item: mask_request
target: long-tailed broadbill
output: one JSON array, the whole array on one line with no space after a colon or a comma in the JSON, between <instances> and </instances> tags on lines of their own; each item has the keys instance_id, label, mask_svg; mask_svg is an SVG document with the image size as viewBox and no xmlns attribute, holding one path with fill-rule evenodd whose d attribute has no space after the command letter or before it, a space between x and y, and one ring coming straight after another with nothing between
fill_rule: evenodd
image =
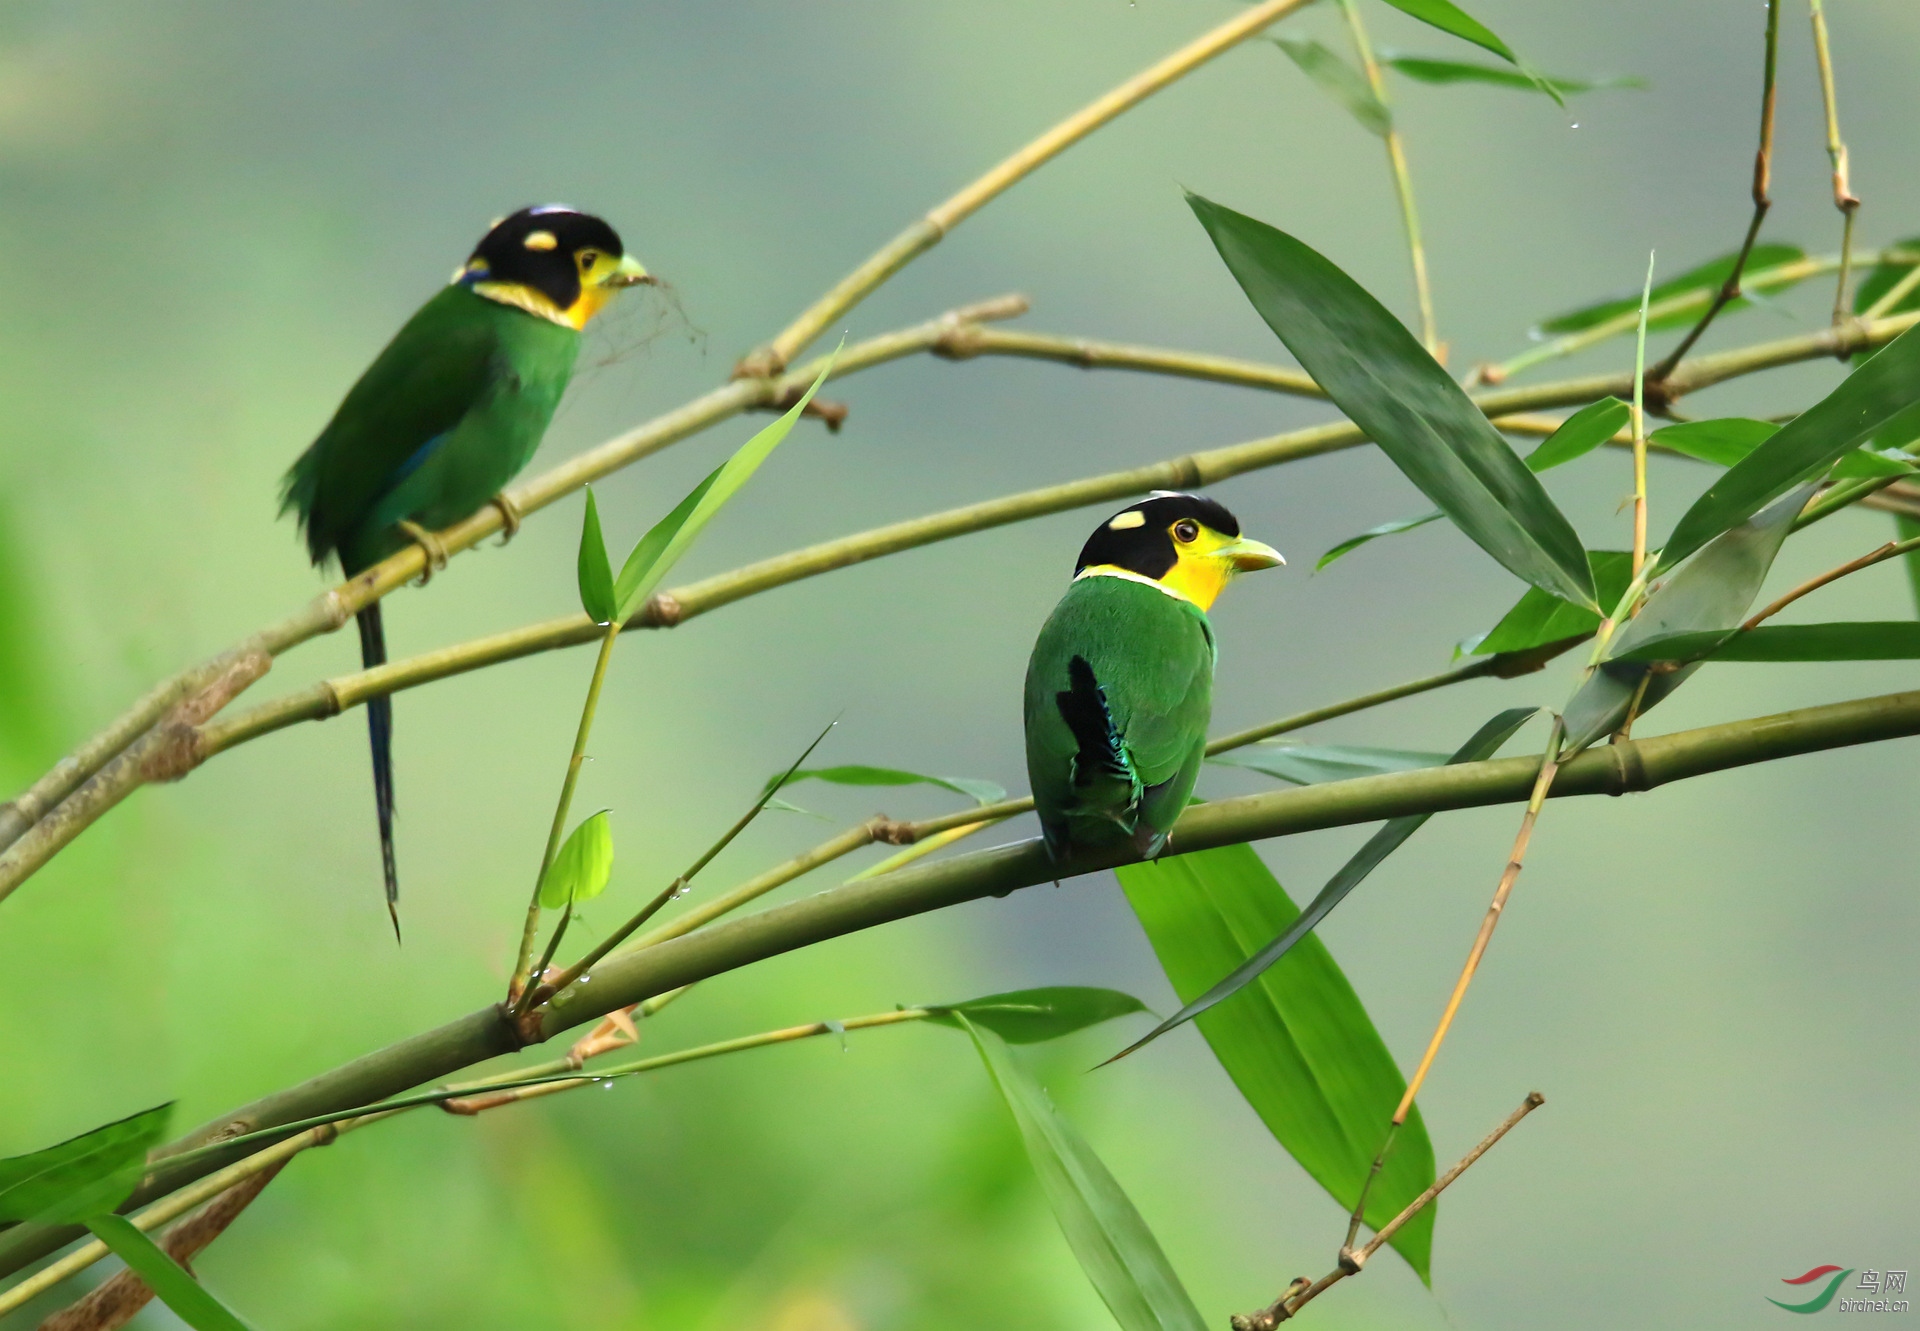
<instances>
[{"instance_id":1,"label":"long-tailed broadbill","mask_svg":"<svg viewBox=\"0 0 1920 1331\"><path fill-rule=\"evenodd\" d=\"M1284 563L1273 548L1241 535L1238 521L1221 504L1199 495L1159 492L1103 521L1082 547L1069 588L1044 625L1031 655L1025 686L1025 732L1029 778L1047 849L1057 862L1080 850L1128 845L1143 858L1155 858L1167 849L1170 831L1191 796L1205 752L1217 648L1207 612L1225 585L1239 573Z\"/></svg>"},{"instance_id":2,"label":"long-tailed broadbill","mask_svg":"<svg viewBox=\"0 0 1920 1331\"><path fill-rule=\"evenodd\" d=\"M575 366L582 330L617 289L650 279L609 224L597 217L559 206L528 207L495 222L451 280L412 316L354 384L325 428L289 470L284 482L281 513L295 512L314 564L336 559L349 578L414 542L426 549L428 575L447 558L434 534L491 504L500 508L508 538L517 530L521 516L502 490L529 462L539 445ZM366 702L386 900L398 935L390 698L381 694ZM374 601L356 613L363 661L370 668L386 661L380 602Z\"/></svg>"}]
</instances>

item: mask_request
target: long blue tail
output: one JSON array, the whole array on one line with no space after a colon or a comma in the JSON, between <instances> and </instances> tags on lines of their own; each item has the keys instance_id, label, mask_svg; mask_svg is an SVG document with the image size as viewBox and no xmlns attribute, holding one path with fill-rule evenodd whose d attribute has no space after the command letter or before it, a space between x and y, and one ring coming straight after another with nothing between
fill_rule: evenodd
<instances>
[{"instance_id":1,"label":"long blue tail","mask_svg":"<svg viewBox=\"0 0 1920 1331\"><path fill-rule=\"evenodd\" d=\"M393 828L394 812L394 790L391 747L392 735L392 709L390 696L382 694L370 698L366 705L386 898L397 942L401 939L397 912L398 884ZM356 614L363 665L370 668L386 663L386 654L380 603L376 601Z\"/></svg>"}]
</instances>

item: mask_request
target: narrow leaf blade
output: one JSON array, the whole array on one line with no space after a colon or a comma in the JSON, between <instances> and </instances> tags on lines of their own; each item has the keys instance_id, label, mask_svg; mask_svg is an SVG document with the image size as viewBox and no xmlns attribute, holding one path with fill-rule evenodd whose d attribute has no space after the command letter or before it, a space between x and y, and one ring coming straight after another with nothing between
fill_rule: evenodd
<instances>
[{"instance_id":1,"label":"narrow leaf blade","mask_svg":"<svg viewBox=\"0 0 1920 1331\"><path fill-rule=\"evenodd\" d=\"M1609 440L1625 426L1632 411L1627 403L1610 396L1589 404L1568 418L1524 459L1526 466L1537 474L1575 460Z\"/></svg>"},{"instance_id":2,"label":"narrow leaf blade","mask_svg":"<svg viewBox=\"0 0 1920 1331\"><path fill-rule=\"evenodd\" d=\"M1343 541L1326 551L1316 563L1314 571L1319 572L1340 558L1363 545L1380 538L1416 529L1442 518L1443 514L1436 510L1415 518L1389 521L1376 526Z\"/></svg>"},{"instance_id":3,"label":"narrow leaf blade","mask_svg":"<svg viewBox=\"0 0 1920 1331\"><path fill-rule=\"evenodd\" d=\"M1861 279L1855 293L1853 306L1855 314L1863 314L1912 270L1915 260L1909 259L1884 260L1876 265ZM1887 316L1920 308L1920 288L1907 293L1887 311ZM1920 255L1920 237L1910 237L1889 246L1888 250L1910 255Z\"/></svg>"},{"instance_id":4,"label":"narrow leaf blade","mask_svg":"<svg viewBox=\"0 0 1920 1331\"><path fill-rule=\"evenodd\" d=\"M1683 516L1662 551L1659 565L1669 569L1723 532L1738 526L1807 478L1820 473L1920 402L1920 330L1908 329L1864 363L1825 398L1764 441L1705 492Z\"/></svg>"},{"instance_id":5,"label":"narrow leaf blade","mask_svg":"<svg viewBox=\"0 0 1920 1331\"><path fill-rule=\"evenodd\" d=\"M589 485L586 489L586 503L577 561L577 581L582 608L596 624L606 624L612 620L616 609L613 580L594 494Z\"/></svg>"},{"instance_id":6,"label":"narrow leaf blade","mask_svg":"<svg viewBox=\"0 0 1920 1331\"><path fill-rule=\"evenodd\" d=\"M1377 137L1384 138L1393 130L1391 111L1376 97L1363 75L1335 53L1319 42L1276 38L1271 39L1329 98L1345 108L1362 127Z\"/></svg>"},{"instance_id":7,"label":"narrow leaf blade","mask_svg":"<svg viewBox=\"0 0 1920 1331\"><path fill-rule=\"evenodd\" d=\"M1625 88L1646 88L1646 81L1632 76L1595 79L1587 79L1541 74L1537 79L1513 70L1476 63L1395 54L1383 56L1383 62L1410 78L1433 85L1476 83L1540 93L1550 88L1563 96L1598 90Z\"/></svg>"},{"instance_id":8,"label":"narrow leaf blade","mask_svg":"<svg viewBox=\"0 0 1920 1331\"><path fill-rule=\"evenodd\" d=\"M1518 66L1520 62L1512 50L1496 34L1447 0L1385 0L1393 7L1435 28L1487 50Z\"/></svg>"},{"instance_id":9,"label":"narrow leaf blade","mask_svg":"<svg viewBox=\"0 0 1920 1331\"><path fill-rule=\"evenodd\" d=\"M958 1028L962 1017L1014 1044L1034 1043L1055 1039L1122 1016L1148 1011L1138 999L1119 991L1097 987L1051 986L996 994L947 1005L927 1005L935 1015L928 1020Z\"/></svg>"},{"instance_id":10,"label":"narrow leaf blade","mask_svg":"<svg viewBox=\"0 0 1920 1331\"><path fill-rule=\"evenodd\" d=\"M0 1221L41 1220L56 1223L75 1223L118 1206L140 1184L148 1152L162 1140L173 1104L169 1102L96 1128L37 1152L0 1160Z\"/></svg>"},{"instance_id":11,"label":"narrow leaf blade","mask_svg":"<svg viewBox=\"0 0 1920 1331\"><path fill-rule=\"evenodd\" d=\"M1571 525L1493 426L1397 319L1333 263L1285 232L1190 193L1187 200L1257 311L1337 404L1461 530L1517 576L1576 603L1593 604L1594 593L1586 555Z\"/></svg>"},{"instance_id":12,"label":"narrow leaf blade","mask_svg":"<svg viewBox=\"0 0 1920 1331\"><path fill-rule=\"evenodd\" d=\"M964 795L982 805L995 803L1006 798L1006 790L997 784L979 779L931 775L867 765L840 765L819 769L799 769L772 777L764 789L770 791L805 780L821 780L829 783L853 786L899 786L926 784Z\"/></svg>"},{"instance_id":13,"label":"narrow leaf blade","mask_svg":"<svg viewBox=\"0 0 1920 1331\"><path fill-rule=\"evenodd\" d=\"M955 1020L971 1036L990 1077L1011 1112L1033 1168L1072 1252L1123 1331L1205 1331L1207 1326L1149 1228L1114 1177L1077 1130L1051 1106L1044 1091L1020 1065L1001 1036L959 1014Z\"/></svg>"},{"instance_id":14,"label":"narrow leaf blade","mask_svg":"<svg viewBox=\"0 0 1920 1331\"><path fill-rule=\"evenodd\" d=\"M1654 286L1648 294L1650 304L1658 304L1690 291L1717 291L1731 272L1738 252L1731 252L1708 261ZM1552 335L1578 332L1638 308L1642 293L1636 289L1632 294L1601 300L1546 320L1539 325L1540 331ZM1804 259L1805 250L1795 245L1763 243L1753 247L1743 271L1743 286L1759 290L1758 278L1766 270ZM1691 324L1698 318L1698 311L1681 311L1649 319L1649 332ZM1766 283L1766 290L1784 290L1799 280ZM1738 297L1724 308L1723 313L1744 307L1750 302Z\"/></svg>"},{"instance_id":15,"label":"narrow leaf blade","mask_svg":"<svg viewBox=\"0 0 1920 1331\"><path fill-rule=\"evenodd\" d=\"M156 1296L195 1331L248 1331L247 1325L203 1287L148 1236L122 1216L109 1213L91 1217L85 1222L88 1228L152 1288Z\"/></svg>"},{"instance_id":16,"label":"narrow leaf blade","mask_svg":"<svg viewBox=\"0 0 1920 1331\"><path fill-rule=\"evenodd\" d=\"M653 525L628 555L614 586L614 598L619 616L623 621L638 612L660 578L648 578L664 551L708 493L720 474L720 468L716 468L663 518ZM643 591L642 582L648 583Z\"/></svg>"},{"instance_id":17,"label":"narrow leaf blade","mask_svg":"<svg viewBox=\"0 0 1920 1331\"><path fill-rule=\"evenodd\" d=\"M1444 765L1446 754L1359 746L1306 744L1282 739L1261 743L1219 754L1208 761L1253 770L1299 786Z\"/></svg>"},{"instance_id":18,"label":"narrow leaf blade","mask_svg":"<svg viewBox=\"0 0 1920 1331\"><path fill-rule=\"evenodd\" d=\"M1528 590L1500 621L1471 647L1471 655L1488 655L1528 651L1577 636L1593 634L1602 619L1598 611L1563 600L1534 587ZM1589 556L1600 601L1607 605L1616 604L1631 580L1631 552L1621 551L1590 551Z\"/></svg>"},{"instance_id":19,"label":"narrow leaf blade","mask_svg":"<svg viewBox=\"0 0 1920 1331\"><path fill-rule=\"evenodd\" d=\"M1654 636L1613 659L1637 662L1710 660L1744 662L1804 662L1920 659L1920 622L1906 620L1819 623L1799 625L1765 625L1743 632L1681 632Z\"/></svg>"},{"instance_id":20,"label":"narrow leaf blade","mask_svg":"<svg viewBox=\"0 0 1920 1331\"><path fill-rule=\"evenodd\" d=\"M1310 936L1243 990L1235 1002L1203 1012L1196 1024L1231 1079L1282 1146L1348 1211L1354 1205L1405 1084L1360 1001L1321 941ZM1295 922L1299 912L1250 846L1238 845L1121 867L1117 876L1173 987L1183 1002L1191 1002ZM1365 1219L1376 1229L1406 1206L1434 1177L1432 1149L1415 1109L1369 1194ZM1429 1279L1433 1217L1428 1207L1394 1235L1393 1245L1423 1279Z\"/></svg>"}]
</instances>

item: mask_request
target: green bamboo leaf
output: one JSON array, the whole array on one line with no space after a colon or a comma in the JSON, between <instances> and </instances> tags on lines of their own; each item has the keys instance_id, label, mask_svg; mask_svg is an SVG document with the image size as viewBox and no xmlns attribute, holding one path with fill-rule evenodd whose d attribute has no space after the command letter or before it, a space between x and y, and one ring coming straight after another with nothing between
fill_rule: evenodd
<instances>
[{"instance_id":1,"label":"green bamboo leaf","mask_svg":"<svg viewBox=\"0 0 1920 1331\"><path fill-rule=\"evenodd\" d=\"M151 1239L126 1218L110 1213L89 1217L85 1222L88 1228L150 1286L161 1301L194 1331L247 1331L246 1323L222 1304Z\"/></svg>"},{"instance_id":2,"label":"green bamboo leaf","mask_svg":"<svg viewBox=\"0 0 1920 1331\"><path fill-rule=\"evenodd\" d=\"M1743 523L1801 482L1821 474L1848 453L1883 430L1904 432L1906 424L1920 419L1920 335L1910 328L1855 370L1833 392L1778 431L1727 472L1685 512L1660 554L1660 568L1671 568L1723 532Z\"/></svg>"},{"instance_id":3,"label":"green bamboo leaf","mask_svg":"<svg viewBox=\"0 0 1920 1331\"><path fill-rule=\"evenodd\" d=\"M1319 939L1309 936L1244 990L1236 1001L1203 1012L1196 1023L1224 1069L1281 1145L1348 1211L1353 1207L1405 1084L1355 992ZM1236 845L1121 867L1115 872L1181 1002L1189 1004L1295 922L1299 912L1250 846ZM1376 1229L1399 1212L1435 1179L1432 1149L1416 1108L1368 1196L1365 1220ZM1425 1282L1429 1279L1434 1217L1429 1206L1398 1232L1391 1242Z\"/></svg>"},{"instance_id":4,"label":"green bamboo leaf","mask_svg":"<svg viewBox=\"0 0 1920 1331\"><path fill-rule=\"evenodd\" d=\"M745 484L789 433L832 370L840 350L836 348L806 392L784 415L754 435L642 539L623 566L614 591L618 612L623 619L635 614L708 523Z\"/></svg>"},{"instance_id":5,"label":"green bamboo leaf","mask_svg":"<svg viewBox=\"0 0 1920 1331\"><path fill-rule=\"evenodd\" d=\"M1715 631L1666 633L1648 638L1614 660L1640 662L1679 661L1798 662L1920 659L1920 621L1835 622L1798 625L1763 625L1744 632Z\"/></svg>"},{"instance_id":6,"label":"green bamboo leaf","mask_svg":"<svg viewBox=\"0 0 1920 1331\"><path fill-rule=\"evenodd\" d=\"M1373 93L1364 75L1320 42L1275 38L1270 40L1278 47L1332 100L1344 107L1365 130L1383 139L1393 130L1392 112Z\"/></svg>"},{"instance_id":7,"label":"green bamboo leaf","mask_svg":"<svg viewBox=\"0 0 1920 1331\"><path fill-rule=\"evenodd\" d=\"M565 841L541 883L540 900L543 908L555 909L592 900L604 891L610 879L614 856L608 810L601 810L577 825Z\"/></svg>"},{"instance_id":8,"label":"green bamboo leaf","mask_svg":"<svg viewBox=\"0 0 1920 1331\"><path fill-rule=\"evenodd\" d=\"M1616 398L1606 397L1588 405L1568 418L1523 460L1528 468L1537 474L1572 461L1594 449L1618 432L1630 416L1630 406ZM1351 551L1376 539L1415 529L1445 516L1437 510L1415 518L1387 522L1345 540L1324 553L1314 567L1316 573Z\"/></svg>"},{"instance_id":9,"label":"green bamboo leaf","mask_svg":"<svg viewBox=\"0 0 1920 1331\"><path fill-rule=\"evenodd\" d=\"M965 796L982 805L998 802L1006 798L1006 790L995 783L979 779L928 775L895 769L864 765L842 765L818 769L795 769L790 773L770 778L763 790L768 792L805 780L818 780L849 786L898 786L925 784L943 788Z\"/></svg>"},{"instance_id":10,"label":"green bamboo leaf","mask_svg":"<svg viewBox=\"0 0 1920 1331\"><path fill-rule=\"evenodd\" d=\"M593 490L587 485L585 511L577 560L577 580L582 609L597 624L608 624L614 617L616 609L613 579Z\"/></svg>"},{"instance_id":11,"label":"green bamboo leaf","mask_svg":"<svg viewBox=\"0 0 1920 1331\"><path fill-rule=\"evenodd\" d=\"M1281 739L1226 752L1209 759L1214 763L1251 769L1300 786L1442 765L1447 761L1446 754L1348 745L1316 745Z\"/></svg>"},{"instance_id":12,"label":"green bamboo leaf","mask_svg":"<svg viewBox=\"0 0 1920 1331\"><path fill-rule=\"evenodd\" d=\"M1778 432L1779 426L1770 422L1741 418L1721 418L1668 425L1652 431L1648 437L1650 442L1711 464L1729 468L1741 462L1761 444Z\"/></svg>"},{"instance_id":13,"label":"green bamboo leaf","mask_svg":"<svg viewBox=\"0 0 1920 1331\"><path fill-rule=\"evenodd\" d=\"M41 1220L54 1223L75 1223L118 1206L137 1186L145 1171L147 1153L162 1140L173 1105L169 1102L96 1128L37 1152L0 1160L0 1221Z\"/></svg>"},{"instance_id":14,"label":"green bamboo leaf","mask_svg":"<svg viewBox=\"0 0 1920 1331\"><path fill-rule=\"evenodd\" d=\"M1900 556L1907 574L1911 594L1915 605L1916 615L1920 617L1920 548ZM1896 537L1903 542L1920 536L1920 520L1899 513L1895 517Z\"/></svg>"},{"instance_id":15,"label":"green bamboo leaf","mask_svg":"<svg viewBox=\"0 0 1920 1331\"><path fill-rule=\"evenodd\" d=\"M1537 326L1542 333L1556 335L1580 331L1639 308L1642 293L1637 289L1631 294L1596 302L1548 319ZM1732 252L1718 257L1654 286L1647 296L1653 305L1694 290L1717 291L1731 272L1738 252ZM1803 248L1787 244L1756 244L1743 271L1743 284L1760 290L1760 283L1752 280L1768 269L1805 258ZM1698 310L1652 317L1648 325L1649 331L1691 325L1698 317ZM1804 279L1796 278L1791 281L1766 283L1765 290L1783 290ZM1749 302L1739 297L1723 308L1723 313L1745 307Z\"/></svg>"},{"instance_id":16,"label":"green bamboo leaf","mask_svg":"<svg viewBox=\"0 0 1920 1331\"><path fill-rule=\"evenodd\" d=\"M0 496L0 780L11 780L16 773L38 772L57 756L62 719L56 692L56 674L48 657L45 617L41 613L41 585L29 564L27 541L15 522L16 510L10 501Z\"/></svg>"},{"instance_id":17,"label":"green bamboo leaf","mask_svg":"<svg viewBox=\"0 0 1920 1331\"><path fill-rule=\"evenodd\" d=\"M1187 200L1257 311L1335 402L1466 535L1522 579L1579 603L1592 604L1594 593L1585 553L1574 529L1490 422L1397 319L1334 264L1295 237L1190 193Z\"/></svg>"},{"instance_id":18,"label":"green bamboo leaf","mask_svg":"<svg viewBox=\"0 0 1920 1331\"><path fill-rule=\"evenodd\" d=\"M1526 651L1596 631L1602 618L1597 611L1567 601L1531 587L1493 628L1465 650L1474 656ZM1631 580L1631 553L1623 551L1589 551L1589 559L1602 605L1616 605Z\"/></svg>"},{"instance_id":19,"label":"green bamboo leaf","mask_svg":"<svg viewBox=\"0 0 1920 1331\"><path fill-rule=\"evenodd\" d=\"M1537 474L1575 460L1599 447L1626 426L1631 416L1630 405L1609 395L1589 404L1568 418L1523 460L1528 468Z\"/></svg>"},{"instance_id":20,"label":"green bamboo leaf","mask_svg":"<svg viewBox=\"0 0 1920 1331\"><path fill-rule=\"evenodd\" d=\"M1390 820L1350 859L1285 931L1254 953L1199 997L1186 1004L1180 1011L1108 1061L1120 1059L1231 997L1279 961L1381 863L1433 815L1420 813ZM1442 760L1447 765L1489 759L1539 708L1519 708L1502 712L1485 724L1453 755Z\"/></svg>"},{"instance_id":21,"label":"green bamboo leaf","mask_svg":"<svg viewBox=\"0 0 1920 1331\"><path fill-rule=\"evenodd\" d=\"M1053 1108L1044 1091L1020 1065L1001 1036L958 1013L956 1023L971 1036L990 1077L1011 1112L1031 1164L1072 1252L1123 1331L1205 1331L1207 1326L1152 1233L1119 1184L1078 1131Z\"/></svg>"},{"instance_id":22,"label":"green bamboo leaf","mask_svg":"<svg viewBox=\"0 0 1920 1331\"><path fill-rule=\"evenodd\" d=\"M1447 0L1385 0L1388 4L1429 25L1489 51L1518 66L1519 58L1497 35Z\"/></svg>"},{"instance_id":23,"label":"green bamboo leaf","mask_svg":"<svg viewBox=\"0 0 1920 1331\"><path fill-rule=\"evenodd\" d=\"M1910 272L1916 261L1912 258L1903 260L1881 260L1862 277L1856 289L1853 305L1854 312L1861 315ZM1906 295L1885 313L1889 315L1920 309L1920 288ZM1911 237L1895 243L1882 252L1895 251L1920 257L1920 237Z\"/></svg>"},{"instance_id":24,"label":"green bamboo leaf","mask_svg":"<svg viewBox=\"0 0 1920 1331\"><path fill-rule=\"evenodd\" d=\"M1649 594L1638 615L1617 631L1601 664L1576 692L1564 711L1569 751L1577 751L1617 728L1640 693L1639 712L1650 710L1687 680L1698 664L1652 674L1650 665L1624 659L1646 641L1679 632L1730 631L1744 619L1796 517L1816 487L1810 482L1788 493L1764 510L1710 542Z\"/></svg>"},{"instance_id":25,"label":"green bamboo leaf","mask_svg":"<svg viewBox=\"0 0 1920 1331\"><path fill-rule=\"evenodd\" d=\"M1444 514L1435 510L1414 518L1389 521L1378 525L1343 541L1326 551L1315 564L1314 573L1321 571L1346 554L1376 539L1416 529L1442 518Z\"/></svg>"},{"instance_id":26,"label":"green bamboo leaf","mask_svg":"<svg viewBox=\"0 0 1920 1331\"><path fill-rule=\"evenodd\" d=\"M1564 96L1598 90L1625 88L1644 89L1647 85L1645 80L1632 76L1596 79L1541 75L1537 79L1516 71L1481 64L1391 53L1382 55L1383 62L1405 75L1421 82L1436 85L1478 83L1533 92L1546 92L1543 84Z\"/></svg>"},{"instance_id":27,"label":"green bamboo leaf","mask_svg":"<svg viewBox=\"0 0 1920 1331\"><path fill-rule=\"evenodd\" d=\"M926 1005L935 1015L928 1020L959 1028L962 1017L993 1032L1011 1044L1046 1042L1125 1015L1148 1011L1138 999L1119 991L1095 987L1053 986L996 994L948 1005Z\"/></svg>"}]
</instances>

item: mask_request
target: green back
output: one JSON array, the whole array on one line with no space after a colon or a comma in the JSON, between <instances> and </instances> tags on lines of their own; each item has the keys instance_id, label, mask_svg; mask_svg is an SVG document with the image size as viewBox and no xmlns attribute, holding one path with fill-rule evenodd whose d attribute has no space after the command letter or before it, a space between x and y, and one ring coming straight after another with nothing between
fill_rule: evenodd
<instances>
[{"instance_id":1,"label":"green back","mask_svg":"<svg viewBox=\"0 0 1920 1331\"><path fill-rule=\"evenodd\" d=\"M287 476L283 509L298 512L315 562L336 551L350 574L404 544L392 523L405 519L436 529L471 515L516 474L535 452L572 371L579 344L578 332L480 296L463 286L449 285L430 299L406 323L348 393L333 418Z\"/></svg>"},{"instance_id":2,"label":"green back","mask_svg":"<svg viewBox=\"0 0 1920 1331\"><path fill-rule=\"evenodd\" d=\"M1202 760L1210 715L1215 646L1208 619L1196 606L1141 583L1113 577L1092 577L1073 583L1042 629L1031 658L1026 683L1025 716L1029 780L1043 824L1058 826L1072 819L1072 838L1082 843L1103 838L1097 824L1112 811L1086 805L1103 795L1071 789L1072 763L1079 745L1057 710L1056 695L1069 687L1068 662L1076 655L1086 658L1105 693L1109 710L1142 787L1153 789L1140 810L1140 821L1156 832L1168 829L1188 800Z\"/></svg>"}]
</instances>

